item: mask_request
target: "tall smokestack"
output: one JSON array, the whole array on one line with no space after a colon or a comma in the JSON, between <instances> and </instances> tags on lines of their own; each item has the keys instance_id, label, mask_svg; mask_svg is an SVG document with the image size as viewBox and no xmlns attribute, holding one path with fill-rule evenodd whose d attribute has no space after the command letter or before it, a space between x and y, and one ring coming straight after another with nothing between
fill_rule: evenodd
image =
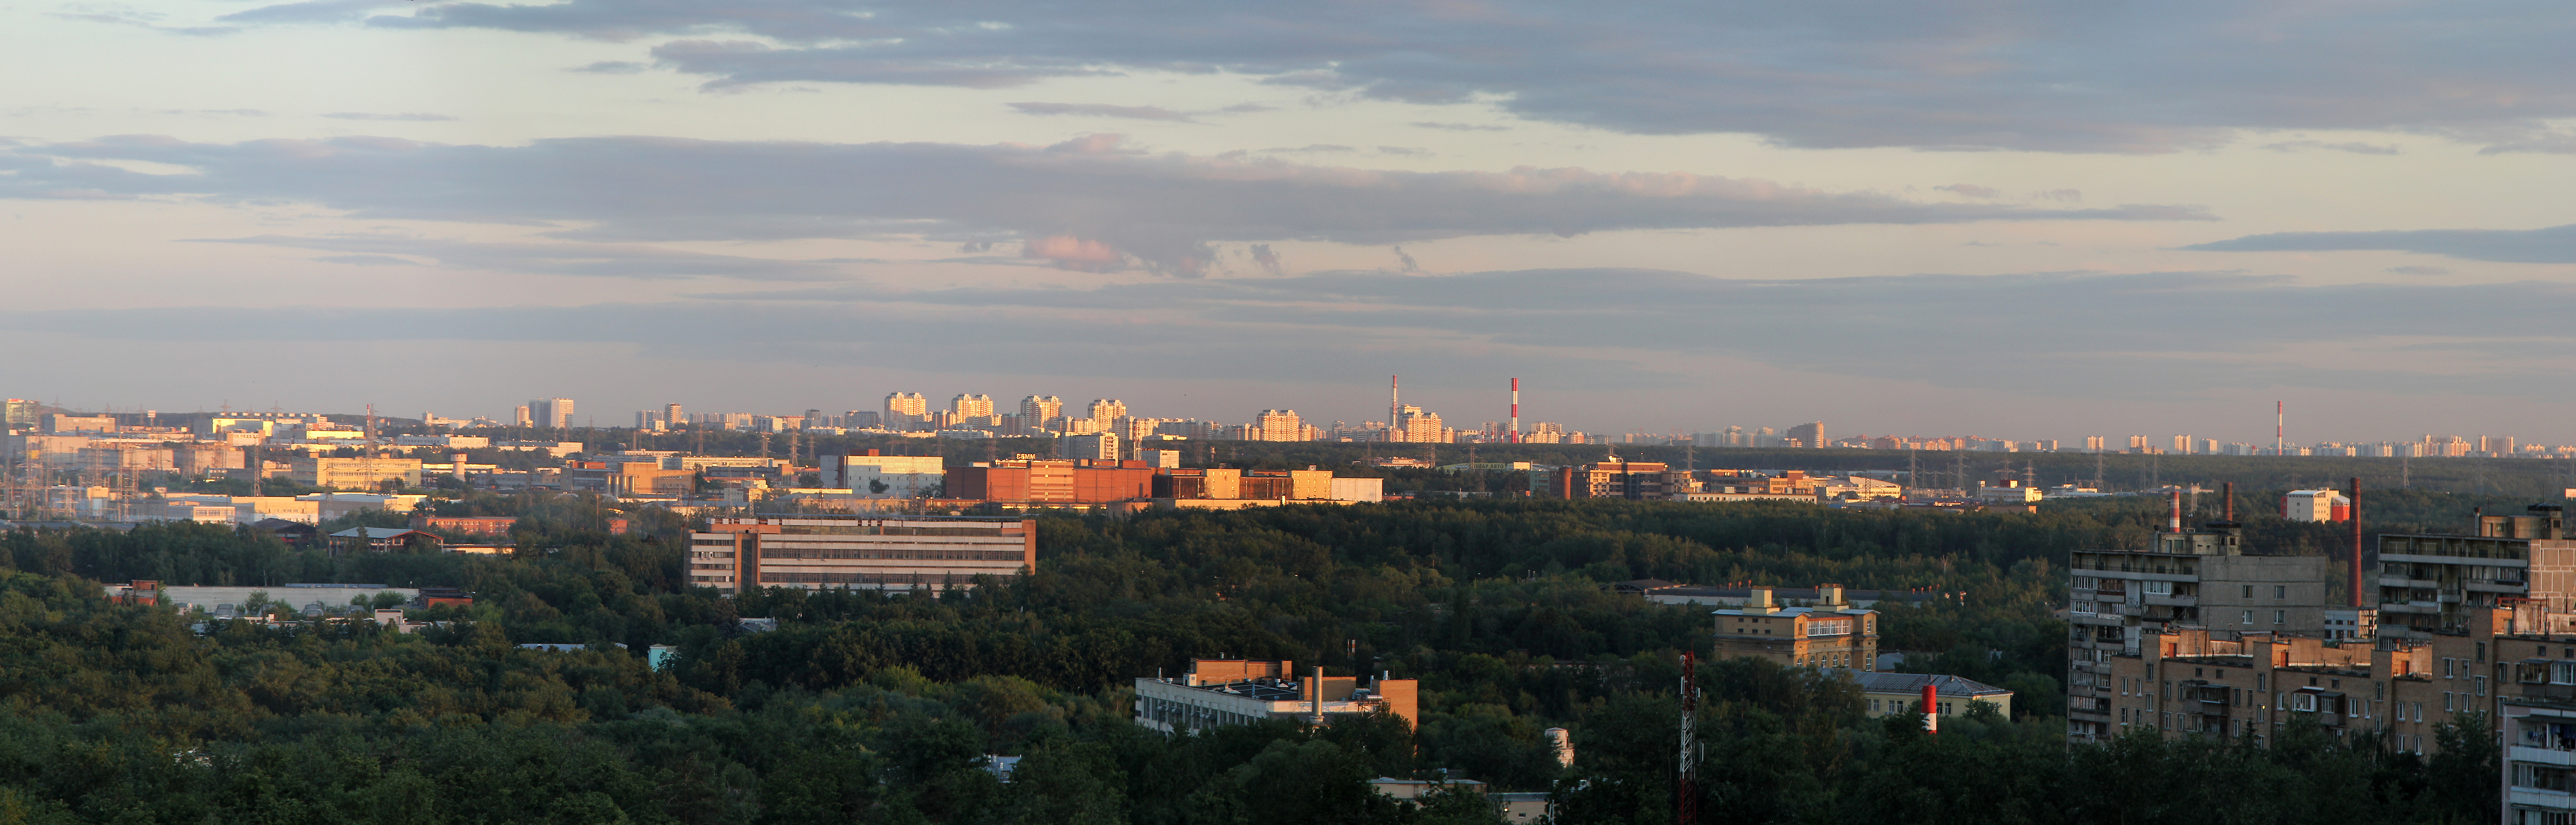
<instances>
[{"instance_id":1,"label":"tall smokestack","mask_svg":"<svg viewBox=\"0 0 2576 825\"><path fill-rule=\"evenodd\" d=\"M1508 442L1517 444L1520 440L1520 427L1518 421L1519 390L1517 377L1510 379L1511 398Z\"/></svg>"},{"instance_id":2,"label":"tall smokestack","mask_svg":"<svg viewBox=\"0 0 2576 825\"><path fill-rule=\"evenodd\" d=\"M2348 513L2350 518L2352 547L2350 582L2351 589L2350 602L2352 607L2359 608L2365 606L2363 589L2364 585L2364 547L2359 505L2360 490L2358 477L2351 477L2350 482L2350 502Z\"/></svg>"},{"instance_id":3,"label":"tall smokestack","mask_svg":"<svg viewBox=\"0 0 2576 825\"><path fill-rule=\"evenodd\" d=\"M2283 424L2285 420L2284 411L2284 403L2276 400L2276 447L2275 456L2285 455L2285 444Z\"/></svg>"},{"instance_id":4,"label":"tall smokestack","mask_svg":"<svg viewBox=\"0 0 2576 825\"><path fill-rule=\"evenodd\" d=\"M1394 431L1398 426L1397 414L1399 407L1400 376L1390 375L1390 410L1387 422L1389 428ZM1391 437L1390 441L1397 440Z\"/></svg>"},{"instance_id":5,"label":"tall smokestack","mask_svg":"<svg viewBox=\"0 0 2576 825\"><path fill-rule=\"evenodd\" d=\"M1921 707L1924 718L1924 730L1928 733L1937 734L1939 727L1938 718L1937 687L1928 681L1921 689Z\"/></svg>"},{"instance_id":6,"label":"tall smokestack","mask_svg":"<svg viewBox=\"0 0 2576 825\"><path fill-rule=\"evenodd\" d=\"M2168 491L2169 507L2166 532L2173 533L2178 533L2182 532L2179 491Z\"/></svg>"},{"instance_id":7,"label":"tall smokestack","mask_svg":"<svg viewBox=\"0 0 2576 825\"><path fill-rule=\"evenodd\" d=\"M2234 522L2234 510L2233 483L2229 481L2222 484L2223 506L2224 520Z\"/></svg>"}]
</instances>

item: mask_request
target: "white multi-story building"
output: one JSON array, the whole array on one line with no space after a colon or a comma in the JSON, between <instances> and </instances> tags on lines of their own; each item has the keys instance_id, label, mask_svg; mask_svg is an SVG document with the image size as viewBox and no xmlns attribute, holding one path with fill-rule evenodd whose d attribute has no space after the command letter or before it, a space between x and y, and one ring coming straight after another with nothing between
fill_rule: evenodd
<instances>
[{"instance_id":1,"label":"white multi-story building","mask_svg":"<svg viewBox=\"0 0 2576 825\"><path fill-rule=\"evenodd\" d=\"M975 576L1009 578L1033 569L1035 558L1035 521L1013 519L897 517L893 518L746 517L710 519L708 532L692 533L689 563L691 582L730 595L752 587L786 587L813 590L836 588L894 590L972 587Z\"/></svg>"}]
</instances>

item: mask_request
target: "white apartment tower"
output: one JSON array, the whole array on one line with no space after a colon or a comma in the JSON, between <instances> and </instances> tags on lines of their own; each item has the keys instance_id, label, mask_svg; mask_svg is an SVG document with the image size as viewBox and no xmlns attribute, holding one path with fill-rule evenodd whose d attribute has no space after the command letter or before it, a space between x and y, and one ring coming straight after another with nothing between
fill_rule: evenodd
<instances>
[{"instance_id":1,"label":"white apartment tower","mask_svg":"<svg viewBox=\"0 0 2576 825\"><path fill-rule=\"evenodd\" d=\"M1255 427L1258 441L1302 441L1304 428L1299 416L1293 409L1264 409L1257 417Z\"/></svg>"},{"instance_id":2,"label":"white apartment tower","mask_svg":"<svg viewBox=\"0 0 2576 825\"><path fill-rule=\"evenodd\" d=\"M1025 398L1020 402L1018 415L1022 425L1033 430L1045 428L1058 417L1062 415L1064 404L1060 397L1049 395L1044 396L1032 395Z\"/></svg>"},{"instance_id":3,"label":"white apartment tower","mask_svg":"<svg viewBox=\"0 0 2576 825\"><path fill-rule=\"evenodd\" d=\"M886 426L898 429L910 429L928 420L928 409L926 399L921 393L894 392L889 394L884 401Z\"/></svg>"},{"instance_id":4,"label":"white apartment tower","mask_svg":"<svg viewBox=\"0 0 2576 825\"><path fill-rule=\"evenodd\" d=\"M1116 399L1096 399L1089 404L1088 416L1093 422L1092 431L1097 432L1110 432L1114 430L1117 419L1127 416L1128 410L1123 401Z\"/></svg>"},{"instance_id":5,"label":"white apartment tower","mask_svg":"<svg viewBox=\"0 0 2576 825\"><path fill-rule=\"evenodd\" d=\"M575 407L574 400L567 398L532 399L527 405L528 417L533 426L551 428L569 428L573 426Z\"/></svg>"}]
</instances>

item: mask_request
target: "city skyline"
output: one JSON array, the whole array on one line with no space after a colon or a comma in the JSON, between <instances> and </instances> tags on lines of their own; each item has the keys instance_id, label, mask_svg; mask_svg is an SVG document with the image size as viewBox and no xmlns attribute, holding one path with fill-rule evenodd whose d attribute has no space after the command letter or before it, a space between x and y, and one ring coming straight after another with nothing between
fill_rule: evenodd
<instances>
[{"instance_id":1,"label":"city skyline","mask_svg":"<svg viewBox=\"0 0 2576 825\"><path fill-rule=\"evenodd\" d=\"M924 391L897 389L869 404L839 405L792 404L771 408L666 401L623 408L602 404L574 414L573 427L625 428L634 426L637 414L662 415L669 409L685 410L687 415L800 416L810 409L831 417L853 412L885 415L899 398L928 415L950 412L961 395L985 415L1019 415L1032 397L1054 404L1060 415L1090 419L1090 404L1103 400L1122 405L1115 414L1170 421L1195 420L1220 426L1243 425L1260 432L1264 414L1282 411L1296 415L1306 425L1330 432L1332 425L1387 424L1384 409L1344 417L1314 413L1297 406L1265 407L1241 416L1168 410L1157 406L1126 405L1115 393L1067 403L1063 394ZM1994 430L1945 432L1921 429L1840 426L1831 418L1818 422L1829 442L1858 438L1939 439L1980 439L2016 442L2015 450L2030 450L2030 442L2057 442L2057 451L2091 451L2089 440L2098 439L2104 452L2119 453L2142 447L2178 454L2223 454L2240 447L2259 453L2274 448L2273 439L2216 437L2210 431L2138 433L2089 432L2069 435ZM1594 443L1616 443L1629 434L1679 438L1721 434L1730 429L1794 439L1811 421L1731 421L1658 429L1608 429L1584 426L1573 416L1545 416L1523 407L1522 432L1535 432L1542 423L1592 435ZM2491 438L2518 448L2576 443L2520 433L2446 429L2388 436L2303 436L2284 423L2279 444L2299 450L2325 444L2366 445L2425 443L2449 439L2465 439L2471 452L2490 452L2480 443ZM1479 431L1490 424L1507 433L1511 391L1502 392L1504 412L1487 418L1462 407L1453 412L1408 401L1403 406L1435 415L1445 427L1463 434ZM588 404L576 396L533 400L493 415L454 405L433 404L423 411L450 420L488 419L508 427L535 402L564 401L569 411ZM74 407L72 411L133 413L149 410L171 416L218 411L172 407ZM308 414L355 415L359 412L326 408L278 406L279 411ZM410 419L409 411L377 404L375 414ZM266 412L272 408L234 405L236 413Z\"/></svg>"}]
</instances>

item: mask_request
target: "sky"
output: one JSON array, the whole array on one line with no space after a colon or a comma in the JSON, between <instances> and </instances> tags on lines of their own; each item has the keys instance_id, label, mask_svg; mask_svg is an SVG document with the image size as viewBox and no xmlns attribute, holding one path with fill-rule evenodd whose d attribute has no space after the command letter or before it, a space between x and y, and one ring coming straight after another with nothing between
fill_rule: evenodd
<instances>
[{"instance_id":1,"label":"sky","mask_svg":"<svg viewBox=\"0 0 2576 825\"><path fill-rule=\"evenodd\" d=\"M527 397L568 396L602 426L647 407L770 413L877 409L888 392L1123 399L1136 414L1240 422L1284 406L1317 423L1384 418L1388 376L1403 375L1404 397L1466 427L1505 417L1509 379L1522 379L1523 418L1595 432L1688 432L1826 421L1828 433L2270 440L2274 401L2286 403L2292 442L2408 440L2441 433L2575 444L2576 300L2576 8L2545 2L1683 2L999 2L259 0L121 3L7 0L1 7L0 157L0 393L89 409L267 409L502 417Z\"/></svg>"}]
</instances>

